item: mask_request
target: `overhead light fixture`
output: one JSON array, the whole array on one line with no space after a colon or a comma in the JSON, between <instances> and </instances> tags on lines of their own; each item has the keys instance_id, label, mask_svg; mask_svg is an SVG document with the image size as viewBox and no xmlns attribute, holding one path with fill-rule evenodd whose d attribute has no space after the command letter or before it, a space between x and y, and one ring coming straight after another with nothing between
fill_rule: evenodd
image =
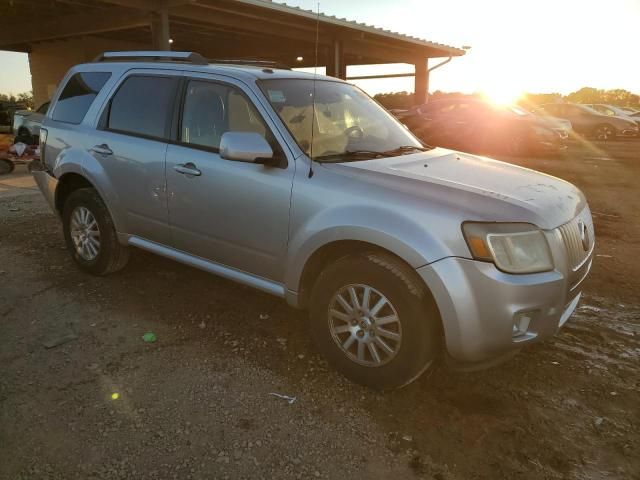
<instances>
[{"instance_id":1,"label":"overhead light fixture","mask_svg":"<svg viewBox=\"0 0 640 480\"><path fill-rule=\"evenodd\" d=\"M173 44L174 42L174 40L170 38L169 40L169 44Z\"/></svg>"},{"instance_id":2,"label":"overhead light fixture","mask_svg":"<svg viewBox=\"0 0 640 480\"><path fill-rule=\"evenodd\" d=\"M298 56L296 59L296 61L301 62L305 59L301 56Z\"/></svg>"}]
</instances>

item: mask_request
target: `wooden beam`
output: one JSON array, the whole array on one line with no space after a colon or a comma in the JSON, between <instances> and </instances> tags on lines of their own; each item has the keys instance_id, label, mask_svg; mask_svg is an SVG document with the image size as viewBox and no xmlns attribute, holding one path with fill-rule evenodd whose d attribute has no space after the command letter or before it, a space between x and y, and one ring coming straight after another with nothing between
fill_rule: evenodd
<instances>
[{"instance_id":1,"label":"wooden beam","mask_svg":"<svg viewBox=\"0 0 640 480\"><path fill-rule=\"evenodd\" d=\"M194 4L198 0L166 0L166 2L160 2L157 0L100 0L104 3L125 7L133 8L148 11L157 11L162 9L162 3L166 3L169 8L181 6L189 4Z\"/></svg>"},{"instance_id":2,"label":"wooden beam","mask_svg":"<svg viewBox=\"0 0 640 480\"><path fill-rule=\"evenodd\" d=\"M35 42L102 33L150 25L151 19L147 12L132 12L128 10L117 8L113 8L100 14L95 13L86 13L49 18L46 23L35 25L31 22L4 27L0 32L0 47L5 46L27 44Z\"/></svg>"},{"instance_id":3,"label":"wooden beam","mask_svg":"<svg viewBox=\"0 0 640 480\"><path fill-rule=\"evenodd\" d=\"M315 29L305 27L301 25L281 23L267 17L259 18L249 15L244 15L239 11L232 12L219 9L209 5L191 5L170 11L172 17L207 23L214 29L216 25L244 30L259 32L266 37L270 36L305 42L313 45L315 41ZM332 38L320 31L320 44L330 44Z\"/></svg>"},{"instance_id":4,"label":"wooden beam","mask_svg":"<svg viewBox=\"0 0 640 480\"><path fill-rule=\"evenodd\" d=\"M403 73L399 74L385 74L375 75L355 76L347 77L346 80L357 80L374 79L397 78L410 77L414 77L416 73Z\"/></svg>"}]
</instances>

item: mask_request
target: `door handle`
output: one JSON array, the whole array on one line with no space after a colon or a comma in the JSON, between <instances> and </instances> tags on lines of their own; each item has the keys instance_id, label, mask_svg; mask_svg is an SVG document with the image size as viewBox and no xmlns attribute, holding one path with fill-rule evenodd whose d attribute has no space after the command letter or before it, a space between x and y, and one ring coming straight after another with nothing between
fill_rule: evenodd
<instances>
[{"instance_id":1,"label":"door handle","mask_svg":"<svg viewBox=\"0 0 640 480\"><path fill-rule=\"evenodd\" d=\"M176 172L186 175L195 176L201 176L201 171L197 168L195 164L189 162L185 164L178 164L173 167Z\"/></svg>"},{"instance_id":2,"label":"door handle","mask_svg":"<svg viewBox=\"0 0 640 480\"><path fill-rule=\"evenodd\" d=\"M111 155L114 153L113 152L106 143L100 145L96 145L90 149L92 151L101 155Z\"/></svg>"}]
</instances>

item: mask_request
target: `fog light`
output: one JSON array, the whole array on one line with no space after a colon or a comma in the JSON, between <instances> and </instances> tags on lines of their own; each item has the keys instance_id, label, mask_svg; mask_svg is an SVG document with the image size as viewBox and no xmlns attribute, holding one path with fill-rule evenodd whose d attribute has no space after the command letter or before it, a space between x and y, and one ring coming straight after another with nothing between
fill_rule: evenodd
<instances>
[{"instance_id":1,"label":"fog light","mask_svg":"<svg viewBox=\"0 0 640 480\"><path fill-rule=\"evenodd\" d=\"M521 336L527 333L529 326L535 312L533 311L529 311L527 312L519 312L513 316L514 318L512 336L517 337Z\"/></svg>"}]
</instances>

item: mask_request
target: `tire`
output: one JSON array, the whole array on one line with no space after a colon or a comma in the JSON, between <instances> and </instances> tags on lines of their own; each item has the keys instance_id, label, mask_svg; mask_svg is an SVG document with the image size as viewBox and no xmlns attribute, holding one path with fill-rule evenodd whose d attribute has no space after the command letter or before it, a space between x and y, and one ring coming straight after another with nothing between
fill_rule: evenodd
<instances>
[{"instance_id":1,"label":"tire","mask_svg":"<svg viewBox=\"0 0 640 480\"><path fill-rule=\"evenodd\" d=\"M616 136L615 129L614 127L608 124L600 124L595 127L593 131L593 136L596 140L607 141L614 140Z\"/></svg>"},{"instance_id":2,"label":"tire","mask_svg":"<svg viewBox=\"0 0 640 480\"><path fill-rule=\"evenodd\" d=\"M18 134L14 139L14 144L17 143L23 143L30 146L34 144L33 142L34 136L27 130L23 129L18 132Z\"/></svg>"},{"instance_id":3,"label":"tire","mask_svg":"<svg viewBox=\"0 0 640 480\"><path fill-rule=\"evenodd\" d=\"M82 270L93 275L106 275L122 269L129 260L129 249L119 243L112 219L106 206L95 189L89 188L82 188L72 192L67 199L63 208L63 228L66 245L73 259ZM83 232L80 237L72 235L72 227L75 232L79 231ZM88 240L83 243L82 238ZM95 240L99 243L96 247ZM82 243L86 244L83 249ZM76 246L77 241L80 245Z\"/></svg>"},{"instance_id":4,"label":"tire","mask_svg":"<svg viewBox=\"0 0 640 480\"><path fill-rule=\"evenodd\" d=\"M312 291L310 302L310 331L315 344L331 365L344 376L357 383L379 390L387 390L399 388L413 381L432 365L439 353L440 337L440 319L432 297L413 270L391 255L377 252L367 252L362 254L344 257L327 267L319 276ZM337 297L338 293L353 306L350 288L354 290L359 306L370 308L364 308L365 314L349 313ZM378 312L374 312L376 304L384 300L388 301ZM381 339L393 352L389 353L379 344ZM364 301L366 288L369 288L369 302ZM374 358L373 349L377 352L378 359ZM392 321L394 314L397 321ZM376 347L369 347L372 342Z\"/></svg>"},{"instance_id":5,"label":"tire","mask_svg":"<svg viewBox=\"0 0 640 480\"><path fill-rule=\"evenodd\" d=\"M6 175L12 173L15 168L15 166L13 162L9 160L4 159L0 159L0 175Z\"/></svg>"}]
</instances>

